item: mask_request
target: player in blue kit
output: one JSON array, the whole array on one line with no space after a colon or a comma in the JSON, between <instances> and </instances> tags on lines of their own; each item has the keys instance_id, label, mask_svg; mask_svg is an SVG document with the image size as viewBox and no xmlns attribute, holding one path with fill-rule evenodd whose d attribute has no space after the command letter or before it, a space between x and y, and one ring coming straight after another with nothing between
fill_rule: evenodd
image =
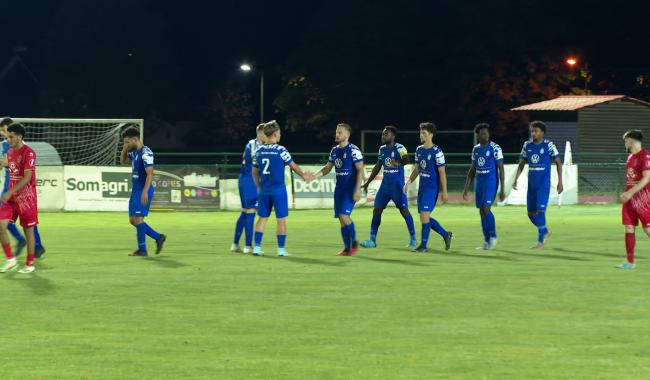
<instances>
[{"instance_id":1,"label":"player in blue kit","mask_svg":"<svg viewBox=\"0 0 650 380\"><path fill-rule=\"evenodd\" d=\"M237 219L233 243L231 247L231 252L241 252L239 242L242 234L245 230L245 247L242 253L252 253L252 244L255 214L257 208L258 194L257 187L252 177L253 159L259 147L264 141L263 124L259 124L256 129L256 138L249 141L246 146L243 154L241 167L238 182L239 192L242 210L238 219Z\"/></svg>"},{"instance_id":2,"label":"player in blue kit","mask_svg":"<svg viewBox=\"0 0 650 380\"><path fill-rule=\"evenodd\" d=\"M123 148L121 152L120 159L121 164L132 164L132 186L131 195L129 201L129 221L136 229L136 233L138 249L129 256L147 256L146 239L147 235L156 241L156 254L160 253L166 240L166 235L160 234L148 225L143 219L148 216L149 211L154 195L154 188L152 185L154 160L153 152L140 141L140 132L137 128L129 127L122 132L123 144Z\"/></svg>"},{"instance_id":3,"label":"player in blue kit","mask_svg":"<svg viewBox=\"0 0 650 380\"><path fill-rule=\"evenodd\" d=\"M258 207L258 219L255 229L255 243L253 254L260 257L263 253L261 246L264 230L272 209L274 209L277 221L277 230L278 256L288 256L285 246L286 238L286 218L288 214L288 198L285 181L285 166L287 165L306 182L313 180L313 175L309 173L304 173L300 167L295 163L286 148L278 144L281 137L280 127L275 120L264 124L263 131L266 139L265 143L259 147L253 160L253 178L259 190Z\"/></svg>"},{"instance_id":4,"label":"player in blue kit","mask_svg":"<svg viewBox=\"0 0 650 380\"><path fill-rule=\"evenodd\" d=\"M1 159L0 157L1 164L5 169L4 184L3 182L2 195L8 191L10 182L9 175L9 170L7 166L7 155L10 147L7 139L6 141L7 133L7 127L15 122L9 117L4 117L0 122L0 134L4 139L1 144ZM14 223L9 223L7 228L11 235L16 239L17 243L15 250L15 256L19 256L27 244L26 240ZM45 253L45 249L42 244L40 235L38 230L38 226L33 227L35 238L35 257L40 258Z\"/></svg>"},{"instance_id":5,"label":"player in blue kit","mask_svg":"<svg viewBox=\"0 0 650 380\"><path fill-rule=\"evenodd\" d=\"M381 223L381 216L388 203L392 200L405 220L410 237L407 247L412 248L416 247L417 243L413 218L409 212L407 195L403 191L405 181L404 174L404 165L409 164L408 153L404 146L395 142L397 132L397 128L389 125L385 127L382 133L382 141L383 145L379 148L378 160L365 184L361 187L366 192L369 185L383 167L383 178L375 198L370 235L370 239L361 243L361 246L368 248L375 248L377 232Z\"/></svg>"},{"instance_id":6,"label":"player in blue kit","mask_svg":"<svg viewBox=\"0 0 650 380\"><path fill-rule=\"evenodd\" d=\"M446 250L450 249L453 235L451 231L446 231L431 214L435 208L440 190L442 191L441 199L444 204L448 201L447 182L444 154L440 148L432 142L437 131L436 126L429 122L422 122L420 126L420 139L422 143L416 150L414 167L413 171L403 187L404 194L408 192L408 187L420 175L417 204L422 226L421 243L412 251L422 253L429 251L427 246L431 229L435 230L444 240Z\"/></svg>"},{"instance_id":7,"label":"player in blue kit","mask_svg":"<svg viewBox=\"0 0 650 380\"><path fill-rule=\"evenodd\" d=\"M527 202L528 217L538 230L538 242L530 248L535 249L542 249L551 233L546 226L545 213L550 195L551 177L551 165L554 161L557 168L558 178L557 191L559 195L563 191L562 174L562 164L559 157L559 153L554 143L544 138L546 126L542 121L532 121L530 127L531 139L523 144L520 159L512 189L517 189L517 181L523 170L525 165L529 164Z\"/></svg>"},{"instance_id":8,"label":"player in blue kit","mask_svg":"<svg viewBox=\"0 0 650 380\"><path fill-rule=\"evenodd\" d=\"M336 173L336 185L334 193L334 217L339 218L344 248L337 256L352 256L358 252L358 243L356 239L356 233L354 224L351 219L351 214L356 203L361 197L360 187L363 180L363 156L358 147L348 142L352 130L349 124L342 123L337 125L335 136L335 141L338 145L332 148L329 156L328 163L315 174L315 179L327 174L334 168Z\"/></svg>"},{"instance_id":9,"label":"player in blue kit","mask_svg":"<svg viewBox=\"0 0 650 380\"><path fill-rule=\"evenodd\" d=\"M463 194L463 199L468 200L468 192L474 178L476 176L475 199L476 206L479 210L484 240L484 244L476 249L491 250L496 249L497 239L495 218L491 210L491 208L497 195L497 190L499 187L499 180L501 185L499 193L499 198L501 202L505 199L504 184L505 176L503 162L503 154L500 146L494 142L490 141L489 124L485 123L480 123L475 126L475 132L478 138L479 144L475 145L472 151L471 166L468 172L465 186Z\"/></svg>"}]
</instances>

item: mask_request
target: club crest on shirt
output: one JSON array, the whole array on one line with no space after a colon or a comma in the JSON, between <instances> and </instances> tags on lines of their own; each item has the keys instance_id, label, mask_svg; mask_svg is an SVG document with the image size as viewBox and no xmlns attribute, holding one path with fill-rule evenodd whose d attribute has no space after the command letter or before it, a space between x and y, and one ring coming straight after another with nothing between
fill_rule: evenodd
<instances>
[{"instance_id":1,"label":"club crest on shirt","mask_svg":"<svg viewBox=\"0 0 650 380\"><path fill-rule=\"evenodd\" d=\"M544 148L541 148L540 153L542 156L544 153Z\"/></svg>"},{"instance_id":2,"label":"club crest on shirt","mask_svg":"<svg viewBox=\"0 0 650 380\"><path fill-rule=\"evenodd\" d=\"M394 152L395 154L394 150L392 153L391 151L391 157L394 158Z\"/></svg>"},{"instance_id":3,"label":"club crest on shirt","mask_svg":"<svg viewBox=\"0 0 650 380\"><path fill-rule=\"evenodd\" d=\"M628 169L627 170L627 175L626 175L628 179L633 180L634 180L636 176L636 172L635 172L634 168L630 168Z\"/></svg>"},{"instance_id":4,"label":"club crest on shirt","mask_svg":"<svg viewBox=\"0 0 650 380\"><path fill-rule=\"evenodd\" d=\"M427 157L427 160L431 160L431 156L432 157L430 153Z\"/></svg>"},{"instance_id":5,"label":"club crest on shirt","mask_svg":"<svg viewBox=\"0 0 650 380\"><path fill-rule=\"evenodd\" d=\"M344 153L343 155L343 159L346 159L347 157L347 153Z\"/></svg>"},{"instance_id":6,"label":"club crest on shirt","mask_svg":"<svg viewBox=\"0 0 650 380\"><path fill-rule=\"evenodd\" d=\"M489 150L488 152L487 150L485 155L487 158L490 154Z\"/></svg>"},{"instance_id":7,"label":"club crest on shirt","mask_svg":"<svg viewBox=\"0 0 650 380\"><path fill-rule=\"evenodd\" d=\"M531 162L534 164L537 164L539 162L540 158L540 156L536 154L533 154L531 158Z\"/></svg>"}]
</instances>

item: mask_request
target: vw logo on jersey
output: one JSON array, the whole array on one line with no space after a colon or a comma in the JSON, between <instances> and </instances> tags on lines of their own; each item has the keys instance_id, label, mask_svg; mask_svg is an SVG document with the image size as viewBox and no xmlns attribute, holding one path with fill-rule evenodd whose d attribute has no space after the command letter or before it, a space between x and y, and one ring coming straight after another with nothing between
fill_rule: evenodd
<instances>
[{"instance_id":1,"label":"vw logo on jersey","mask_svg":"<svg viewBox=\"0 0 650 380\"><path fill-rule=\"evenodd\" d=\"M427 161L426 160L422 160L420 163L420 168L422 169L426 169L427 163Z\"/></svg>"},{"instance_id":2,"label":"vw logo on jersey","mask_svg":"<svg viewBox=\"0 0 650 380\"><path fill-rule=\"evenodd\" d=\"M384 163L385 161L385 166L391 166L391 159L387 157L386 159L385 157Z\"/></svg>"},{"instance_id":3,"label":"vw logo on jersey","mask_svg":"<svg viewBox=\"0 0 650 380\"><path fill-rule=\"evenodd\" d=\"M533 154L531 158L531 162L534 164L535 164L539 163L540 159L540 156L537 154Z\"/></svg>"},{"instance_id":4,"label":"vw logo on jersey","mask_svg":"<svg viewBox=\"0 0 650 380\"><path fill-rule=\"evenodd\" d=\"M335 159L334 163L336 167L340 169L343 165L343 161L341 159L337 158L338 159Z\"/></svg>"},{"instance_id":5,"label":"vw logo on jersey","mask_svg":"<svg viewBox=\"0 0 650 380\"><path fill-rule=\"evenodd\" d=\"M478 162L478 166L483 167L485 164L485 158L483 157L479 157Z\"/></svg>"}]
</instances>

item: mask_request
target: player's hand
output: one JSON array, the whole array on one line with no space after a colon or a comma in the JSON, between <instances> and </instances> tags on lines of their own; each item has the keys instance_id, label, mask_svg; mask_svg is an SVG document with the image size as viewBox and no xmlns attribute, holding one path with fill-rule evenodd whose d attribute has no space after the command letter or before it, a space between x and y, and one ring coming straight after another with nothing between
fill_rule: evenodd
<instances>
[{"instance_id":1,"label":"player's hand","mask_svg":"<svg viewBox=\"0 0 650 380\"><path fill-rule=\"evenodd\" d=\"M408 182L404 185L403 190L403 192L408 195L409 182L408 184Z\"/></svg>"},{"instance_id":2,"label":"player's hand","mask_svg":"<svg viewBox=\"0 0 650 380\"><path fill-rule=\"evenodd\" d=\"M464 190L463 195L462 193L462 197L464 201L468 201L468 190Z\"/></svg>"},{"instance_id":3,"label":"player's hand","mask_svg":"<svg viewBox=\"0 0 650 380\"><path fill-rule=\"evenodd\" d=\"M142 205L146 205L148 202L148 196L147 192L143 192L141 196L141 203Z\"/></svg>"},{"instance_id":4,"label":"player's hand","mask_svg":"<svg viewBox=\"0 0 650 380\"><path fill-rule=\"evenodd\" d=\"M557 193L560 194L563 192L563 185L560 181L557 186Z\"/></svg>"},{"instance_id":5,"label":"player's hand","mask_svg":"<svg viewBox=\"0 0 650 380\"><path fill-rule=\"evenodd\" d=\"M517 181L513 182L512 189L517 190L517 182L515 182Z\"/></svg>"},{"instance_id":6,"label":"player's hand","mask_svg":"<svg viewBox=\"0 0 650 380\"><path fill-rule=\"evenodd\" d=\"M632 197L632 196L629 192L625 192L621 194L620 197L621 202L624 203L628 202ZM4 202L4 198L3 196L3 200Z\"/></svg>"},{"instance_id":7,"label":"player's hand","mask_svg":"<svg viewBox=\"0 0 650 380\"><path fill-rule=\"evenodd\" d=\"M441 200L443 204L448 202L448 194L447 192L443 192L441 196Z\"/></svg>"},{"instance_id":8,"label":"player's hand","mask_svg":"<svg viewBox=\"0 0 650 380\"><path fill-rule=\"evenodd\" d=\"M11 197L11 195L8 191L7 193L3 194L1 198L2 202L5 203L9 201Z\"/></svg>"},{"instance_id":9,"label":"player's hand","mask_svg":"<svg viewBox=\"0 0 650 380\"><path fill-rule=\"evenodd\" d=\"M359 201L361 198L361 192L359 188L357 191L356 189L353 195L353 199L355 203Z\"/></svg>"},{"instance_id":10,"label":"player's hand","mask_svg":"<svg viewBox=\"0 0 650 380\"><path fill-rule=\"evenodd\" d=\"M500 191L499 195L499 199L502 203L505 200L506 196L505 197L505 193L502 189L502 191Z\"/></svg>"}]
</instances>

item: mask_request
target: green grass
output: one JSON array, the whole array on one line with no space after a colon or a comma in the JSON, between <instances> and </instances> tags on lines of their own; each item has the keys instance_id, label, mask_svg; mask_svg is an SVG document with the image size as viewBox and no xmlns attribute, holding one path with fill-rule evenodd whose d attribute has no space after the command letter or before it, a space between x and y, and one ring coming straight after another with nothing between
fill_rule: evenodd
<instances>
[{"instance_id":1,"label":"green grass","mask_svg":"<svg viewBox=\"0 0 650 380\"><path fill-rule=\"evenodd\" d=\"M549 210L548 226L555 232L546 250L537 253L527 249L537 236L521 207L499 207L495 212L500 238L498 251L481 253L474 250L481 240L478 212L472 207L443 205L434 212L437 219L456 234L452 253L441 252L442 240L432 233L432 253L417 256L402 248L408 239L402 218L393 208L385 212L376 250L363 250L358 257L333 257L340 246L339 226L329 210L292 212L288 220L290 258L228 254L236 213L153 213L149 223L170 236L162 256L143 259L126 257L135 247L134 231L123 213L46 213L41 215L42 233L48 251L34 275L5 274L0 279L4 325L0 346L4 359L0 379L492 379L647 379L650 375L650 303L648 288L647 238L638 233L638 268L632 272L613 269L625 256L619 206L575 206ZM371 210L359 208L354 215L360 238L367 238ZM274 222L269 223L265 240L267 254L275 251Z\"/></svg>"}]
</instances>

